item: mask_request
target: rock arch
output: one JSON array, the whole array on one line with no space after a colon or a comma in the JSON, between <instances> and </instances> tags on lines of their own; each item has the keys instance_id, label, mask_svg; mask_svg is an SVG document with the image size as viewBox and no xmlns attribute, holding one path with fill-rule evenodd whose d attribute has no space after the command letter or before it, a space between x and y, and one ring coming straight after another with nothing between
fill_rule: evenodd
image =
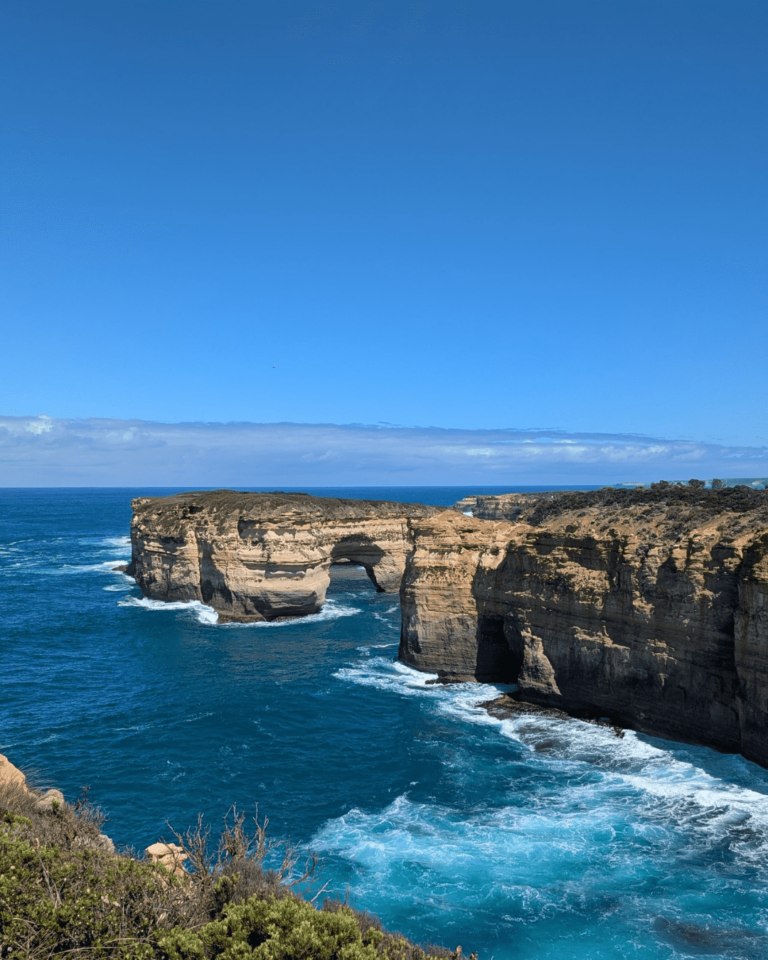
<instances>
[{"instance_id":1,"label":"rock arch","mask_svg":"<svg viewBox=\"0 0 768 960\"><path fill-rule=\"evenodd\" d=\"M398 593L412 541L411 520L436 513L439 508L410 504L314 497L304 494L271 493L267 494L218 491L133 500L132 559L129 569L146 596L160 600L199 600L213 607L224 620L272 620L316 613L323 605L330 580L332 562L344 559L363 566L377 591Z\"/></svg>"}]
</instances>

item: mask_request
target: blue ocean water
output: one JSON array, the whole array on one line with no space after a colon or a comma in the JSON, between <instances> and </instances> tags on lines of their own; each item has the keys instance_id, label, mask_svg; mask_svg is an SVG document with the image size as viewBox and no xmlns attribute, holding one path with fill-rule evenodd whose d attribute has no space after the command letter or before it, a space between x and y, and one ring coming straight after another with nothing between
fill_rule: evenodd
<instances>
[{"instance_id":1,"label":"blue ocean water","mask_svg":"<svg viewBox=\"0 0 768 960\"><path fill-rule=\"evenodd\" d=\"M397 597L375 593L367 579L334 579L324 611L305 620L269 625L219 625L212 611L198 604L161 604L143 600L132 581L111 568L129 557L130 498L149 490L0 490L0 751L74 799L84 784L111 817L105 829L117 843L140 848L193 824L200 810L215 827L232 803L268 815L271 835L313 847L324 859L323 881L412 938L477 951L482 960L651 960L708 957L756 960L768 957L768 773L735 756L582 723L542 716L496 721L477 705L498 694L494 686L471 684L441 687L395 661L400 626ZM323 490L327 494L448 503L478 488Z\"/></svg>"}]
</instances>

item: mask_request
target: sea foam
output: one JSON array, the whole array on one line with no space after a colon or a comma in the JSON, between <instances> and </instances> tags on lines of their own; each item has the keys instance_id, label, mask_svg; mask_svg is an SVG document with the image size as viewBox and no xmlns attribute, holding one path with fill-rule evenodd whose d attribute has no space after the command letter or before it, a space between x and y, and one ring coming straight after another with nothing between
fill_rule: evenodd
<instances>
[{"instance_id":1,"label":"sea foam","mask_svg":"<svg viewBox=\"0 0 768 960\"><path fill-rule=\"evenodd\" d=\"M199 622L206 625L216 624L218 620L218 614L214 609L195 600L183 602L179 601L166 602L144 597L138 597L132 596L119 601L117 606L124 607L138 607L149 611L160 612L168 612L181 611L193 613Z\"/></svg>"},{"instance_id":2,"label":"sea foam","mask_svg":"<svg viewBox=\"0 0 768 960\"><path fill-rule=\"evenodd\" d=\"M133 596L119 601L117 606L139 607L152 611L182 611L193 612L200 623L206 625L216 625L225 628L276 628L328 621L357 614L360 609L329 600L318 613L302 617L276 621L220 622L218 613L211 607L196 600L188 601L162 601L144 597Z\"/></svg>"}]
</instances>

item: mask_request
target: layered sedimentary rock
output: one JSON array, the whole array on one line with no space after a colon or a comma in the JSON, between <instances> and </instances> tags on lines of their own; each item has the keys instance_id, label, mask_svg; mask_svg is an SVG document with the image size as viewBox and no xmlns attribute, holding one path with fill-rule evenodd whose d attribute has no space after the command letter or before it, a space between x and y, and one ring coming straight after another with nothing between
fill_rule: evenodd
<instances>
[{"instance_id":1,"label":"layered sedimentary rock","mask_svg":"<svg viewBox=\"0 0 768 960\"><path fill-rule=\"evenodd\" d=\"M349 560L364 567L378 591L398 592L411 542L410 522L437 512L434 508L419 505L313 497L303 494L270 493L266 494L217 491L133 500L132 561L128 570L147 597L165 601L200 601L215 608L223 618L243 620L268 620L316 613L322 606L330 579L330 567L334 561Z\"/></svg>"},{"instance_id":2,"label":"layered sedimentary rock","mask_svg":"<svg viewBox=\"0 0 768 960\"><path fill-rule=\"evenodd\" d=\"M159 600L199 600L214 607L226 619L267 619L316 613L324 602L332 562L348 560L363 566L378 589L400 593L402 613L400 660L449 681L471 679L517 683L521 699L578 713L609 717L613 722L655 734L710 744L768 765L768 493L740 488L712 491L661 485L646 490L467 498L452 511L406 504L327 499L295 494L240 494L224 491L134 501L132 573L146 595Z\"/></svg>"},{"instance_id":3,"label":"layered sedimentary rock","mask_svg":"<svg viewBox=\"0 0 768 960\"><path fill-rule=\"evenodd\" d=\"M744 489L713 491L660 486L650 490L575 493L541 498L517 495L461 502L458 512L447 511L413 523L414 547L402 585L401 660L449 680L516 681L525 700L609 717L624 725L660 735L710 744L768 765L768 496Z\"/></svg>"}]
</instances>

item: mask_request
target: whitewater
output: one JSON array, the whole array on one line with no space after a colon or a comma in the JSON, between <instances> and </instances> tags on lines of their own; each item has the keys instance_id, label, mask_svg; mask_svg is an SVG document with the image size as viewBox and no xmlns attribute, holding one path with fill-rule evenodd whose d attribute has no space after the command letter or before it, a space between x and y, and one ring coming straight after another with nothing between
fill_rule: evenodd
<instances>
[{"instance_id":1,"label":"whitewater","mask_svg":"<svg viewBox=\"0 0 768 960\"><path fill-rule=\"evenodd\" d=\"M138 849L191 825L202 811L215 829L232 804L270 817L270 834L311 847L321 856L329 891L379 915L386 926L417 940L477 951L481 960L608 960L710 957L755 960L768 957L768 773L739 757L561 717L533 714L498 720L480 706L506 688L473 683L445 687L396 661L400 613L396 597L376 593L365 577L333 580L325 608L312 618L272 624L225 624L204 604L161 603L142 598L131 579L113 569L130 556L130 498L147 490L0 490L0 751L73 800L84 785L110 817L105 829L118 845ZM356 495L447 504L474 490L430 488L417 491L369 490Z\"/></svg>"}]
</instances>

